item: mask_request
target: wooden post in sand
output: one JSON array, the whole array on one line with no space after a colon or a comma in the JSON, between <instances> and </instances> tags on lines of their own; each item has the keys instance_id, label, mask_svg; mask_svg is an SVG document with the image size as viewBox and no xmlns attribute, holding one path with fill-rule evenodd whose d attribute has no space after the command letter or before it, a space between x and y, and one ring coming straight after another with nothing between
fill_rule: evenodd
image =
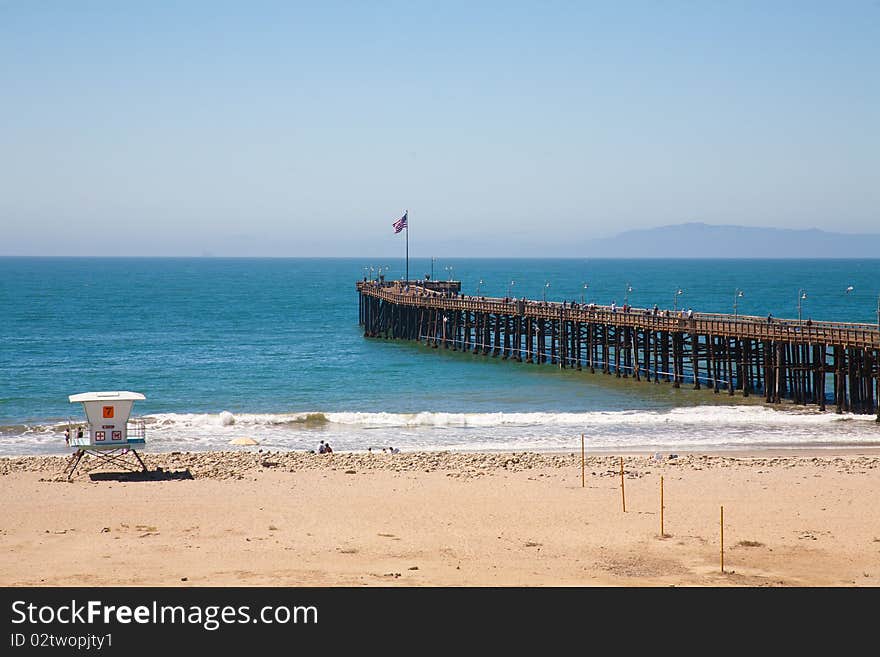
<instances>
[{"instance_id":1,"label":"wooden post in sand","mask_svg":"<svg viewBox=\"0 0 880 657\"><path fill-rule=\"evenodd\" d=\"M624 472L624 468L623 459L621 456L620 461L620 474L621 486L622 506L624 514L626 512L625 495Z\"/></svg>"},{"instance_id":2,"label":"wooden post in sand","mask_svg":"<svg viewBox=\"0 0 880 657\"><path fill-rule=\"evenodd\" d=\"M720 552L721 568L721 572L724 573L724 509L722 504L720 512L720 529L721 543Z\"/></svg>"},{"instance_id":3,"label":"wooden post in sand","mask_svg":"<svg viewBox=\"0 0 880 657\"><path fill-rule=\"evenodd\" d=\"M660 529L661 527L660 537L663 538L665 537L664 526L664 479L661 475L660 484Z\"/></svg>"},{"instance_id":4,"label":"wooden post in sand","mask_svg":"<svg viewBox=\"0 0 880 657\"><path fill-rule=\"evenodd\" d=\"M585 487L585 451L584 434L581 434L582 450L581 458L582 464L582 487Z\"/></svg>"}]
</instances>

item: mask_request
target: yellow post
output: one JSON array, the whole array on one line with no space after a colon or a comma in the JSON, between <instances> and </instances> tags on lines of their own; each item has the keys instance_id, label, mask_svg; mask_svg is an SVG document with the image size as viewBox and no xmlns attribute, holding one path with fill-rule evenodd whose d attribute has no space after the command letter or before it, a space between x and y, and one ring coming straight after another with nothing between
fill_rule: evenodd
<instances>
[{"instance_id":1,"label":"yellow post","mask_svg":"<svg viewBox=\"0 0 880 657\"><path fill-rule=\"evenodd\" d=\"M724 573L724 510L723 505L721 506L720 521L721 547L720 550L721 568L721 572Z\"/></svg>"},{"instance_id":2,"label":"yellow post","mask_svg":"<svg viewBox=\"0 0 880 657\"><path fill-rule=\"evenodd\" d=\"M661 475L660 486L660 524L661 530L660 535L662 539L665 536L664 527L664 479Z\"/></svg>"},{"instance_id":3,"label":"yellow post","mask_svg":"<svg viewBox=\"0 0 880 657\"><path fill-rule=\"evenodd\" d=\"M582 487L585 487L585 450L584 435L582 432L581 436L582 448Z\"/></svg>"},{"instance_id":4,"label":"yellow post","mask_svg":"<svg viewBox=\"0 0 880 657\"><path fill-rule=\"evenodd\" d=\"M624 472L624 468L623 459L621 456L620 461L620 475L621 485L622 505L624 514L626 512L625 495Z\"/></svg>"}]
</instances>

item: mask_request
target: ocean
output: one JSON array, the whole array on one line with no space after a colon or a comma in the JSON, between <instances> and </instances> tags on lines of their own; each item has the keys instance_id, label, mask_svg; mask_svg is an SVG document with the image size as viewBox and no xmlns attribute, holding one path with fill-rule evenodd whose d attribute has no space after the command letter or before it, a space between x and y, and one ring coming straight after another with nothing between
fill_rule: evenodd
<instances>
[{"instance_id":1,"label":"ocean","mask_svg":"<svg viewBox=\"0 0 880 657\"><path fill-rule=\"evenodd\" d=\"M427 348L418 344L364 338L359 325L355 281L381 265L391 278L404 276L403 259L5 258L0 258L0 455L66 453L63 428L84 418L80 404L68 404L68 394L105 390L133 390L147 395L134 409L146 421L149 451L228 449L230 440L249 436L271 450L308 450L324 439L341 451L394 446L404 450L579 450L581 432L595 452L622 449L655 451L880 445L880 427L871 416L839 415L789 406L770 407L754 396L749 399L606 376ZM735 299L739 314L797 318L799 296L803 319L876 323L880 275L880 260L667 260L411 258L410 275L461 280L464 293L609 303L682 308L708 312L732 312Z\"/></svg>"}]
</instances>

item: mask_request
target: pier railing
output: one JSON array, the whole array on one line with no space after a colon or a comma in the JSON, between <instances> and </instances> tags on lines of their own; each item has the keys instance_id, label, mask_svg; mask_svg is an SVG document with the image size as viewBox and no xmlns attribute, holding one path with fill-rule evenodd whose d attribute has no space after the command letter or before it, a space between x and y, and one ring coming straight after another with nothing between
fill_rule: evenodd
<instances>
[{"instance_id":1,"label":"pier railing","mask_svg":"<svg viewBox=\"0 0 880 657\"><path fill-rule=\"evenodd\" d=\"M867 324L774 318L694 312L691 317L681 312L661 311L655 313L652 309L630 308L626 311L600 305L469 296L439 293L414 284L407 290L391 281L380 285L361 281L356 287L363 294L402 306L428 308L440 310L519 315L524 317L592 323L614 324L618 326L669 332L681 332L763 340L781 340L812 344L837 344L848 347L880 349L880 331L876 325Z\"/></svg>"},{"instance_id":2,"label":"pier railing","mask_svg":"<svg viewBox=\"0 0 880 657\"><path fill-rule=\"evenodd\" d=\"M761 392L768 403L789 399L800 404L817 404L822 411L830 399L839 412L876 413L880 423L880 332L875 325L677 311L507 298L462 295L457 281L363 281L358 282L359 320L367 337L417 340L429 346L533 363L549 363L564 368L587 369L643 381L670 381L675 388L690 380L697 390L705 383L717 393L724 387L731 396L738 390L745 396Z\"/></svg>"}]
</instances>

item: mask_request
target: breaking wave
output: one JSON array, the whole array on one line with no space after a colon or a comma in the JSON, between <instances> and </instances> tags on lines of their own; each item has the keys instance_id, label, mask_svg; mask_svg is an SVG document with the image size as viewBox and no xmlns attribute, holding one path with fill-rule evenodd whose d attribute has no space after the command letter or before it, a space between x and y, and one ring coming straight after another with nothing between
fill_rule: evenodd
<instances>
[{"instance_id":1,"label":"breaking wave","mask_svg":"<svg viewBox=\"0 0 880 657\"><path fill-rule=\"evenodd\" d=\"M720 406L711 405L649 411L642 410L596 411L578 413L528 412L466 413L430 412L406 413L370 412L306 412L273 414L233 413L226 410L216 413L167 413L144 416L150 451L228 449L232 440L251 437L262 448L286 450L313 449L319 440L329 440L337 450L359 450L392 445L405 449L512 450L569 450L584 432L592 450L637 449L756 449L773 447L880 446L880 427L871 415L853 415L789 409L778 410L758 405ZM63 432L67 422L0 426L0 454L64 452Z\"/></svg>"}]
</instances>

